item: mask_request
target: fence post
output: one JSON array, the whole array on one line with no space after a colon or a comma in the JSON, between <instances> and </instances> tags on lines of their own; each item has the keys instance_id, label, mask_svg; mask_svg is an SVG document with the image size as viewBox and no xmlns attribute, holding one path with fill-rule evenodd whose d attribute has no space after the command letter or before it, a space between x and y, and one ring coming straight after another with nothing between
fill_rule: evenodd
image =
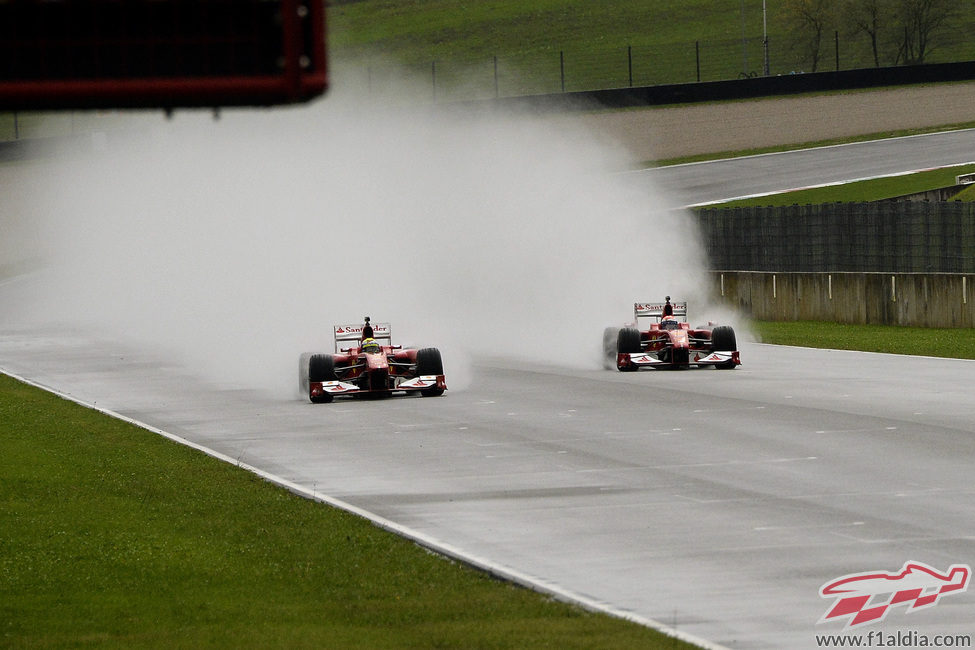
<instances>
[{"instance_id":1,"label":"fence post","mask_svg":"<svg viewBox=\"0 0 975 650\"><path fill-rule=\"evenodd\" d=\"M564 94L565 91L565 85L564 62L564 52L560 49L560 68L561 90Z\"/></svg>"},{"instance_id":2,"label":"fence post","mask_svg":"<svg viewBox=\"0 0 975 650\"><path fill-rule=\"evenodd\" d=\"M632 57L632 46L628 44L627 48L628 68L629 87L633 88L633 80Z\"/></svg>"},{"instance_id":3,"label":"fence post","mask_svg":"<svg viewBox=\"0 0 975 650\"><path fill-rule=\"evenodd\" d=\"M498 68L498 60L496 54L493 58L494 76L494 83L495 97L498 98L499 96L499 91Z\"/></svg>"},{"instance_id":4,"label":"fence post","mask_svg":"<svg viewBox=\"0 0 975 650\"><path fill-rule=\"evenodd\" d=\"M696 68L696 79L699 84L701 82L700 63L700 52L699 41L695 41Z\"/></svg>"},{"instance_id":5,"label":"fence post","mask_svg":"<svg viewBox=\"0 0 975 650\"><path fill-rule=\"evenodd\" d=\"M436 62L432 61L431 65L432 79L433 101L436 102L437 96L436 71Z\"/></svg>"},{"instance_id":6,"label":"fence post","mask_svg":"<svg viewBox=\"0 0 975 650\"><path fill-rule=\"evenodd\" d=\"M840 70L839 44L838 30L834 32L835 48L835 66L836 72Z\"/></svg>"},{"instance_id":7,"label":"fence post","mask_svg":"<svg viewBox=\"0 0 975 650\"><path fill-rule=\"evenodd\" d=\"M767 23L767 13L766 0L763 0L763 72L766 77L770 75L769 46Z\"/></svg>"}]
</instances>

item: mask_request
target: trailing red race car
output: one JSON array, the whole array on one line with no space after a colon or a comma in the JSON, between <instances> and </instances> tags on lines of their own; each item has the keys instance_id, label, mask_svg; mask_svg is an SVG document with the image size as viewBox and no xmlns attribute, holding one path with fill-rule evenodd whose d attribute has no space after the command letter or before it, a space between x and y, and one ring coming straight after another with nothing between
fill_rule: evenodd
<instances>
[{"instance_id":1,"label":"trailing red race car","mask_svg":"<svg viewBox=\"0 0 975 650\"><path fill-rule=\"evenodd\" d=\"M369 394L377 396L388 395L395 391L418 392L425 397L443 395L446 387L441 356L438 348L405 349L391 343L391 329L388 323L372 325L366 316L364 325L343 325L334 327L335 354L304 353L299 359L299 388L314 403L330 403L336 395L354 395ZM352 340L356 345L340 349L339 343Z\"/></svg>"},{"instance_id":2,"label":"trailing red race car","mask_svg":"<svg viewBox=\"0 0 975 650\"><path fill-rule=\"evenodd\" d=\"M686 319L687 302L671 303L668 295L664 303L634 303L634 326L619 328L606 328L603 340L607 366L611 367L613 359L619 371L633 371L643 368L660 368L677 369L695 366L711 366L722 369L732 369L740 363L734 330L729 326L718 326L713 323L691 328ZM641 319L654 319L646 330L640 328Z\"/></svg>"}]
</instances>

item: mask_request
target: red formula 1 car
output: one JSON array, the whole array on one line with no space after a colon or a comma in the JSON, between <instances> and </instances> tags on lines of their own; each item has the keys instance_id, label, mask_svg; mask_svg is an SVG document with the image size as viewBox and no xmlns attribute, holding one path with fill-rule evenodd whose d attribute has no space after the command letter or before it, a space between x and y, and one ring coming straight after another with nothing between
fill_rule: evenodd
<instances>
[{"instance_id":1,"label":"red formula 1 car","mask_svg":"<svg viewBox=\"0 0 975 650\"><path fill-rule=\"evenodd\" d=\"M446 389L441 355L437 348L406 349L391 344L391 329L388 323L372 325L368 316L363 325L334 326L335 354L304 353L299 359L299 389L314 403L328 403L337 395L388 395L395 391L416 392L423 396L441 396ZM340 349L340 342L354 342L353 346Z\"/></svg>"},{"instance_id":2,"label":"red formula 1 car","mask_svg":"<svg viewBox=\"0 0 975 650\"><path fill-rule=\"evenodd\" d=\"M734 330L729 326L702 325L692 329L686 320L687 302L671 303L669 295L664 303L634 303L634 326L619 328L607 328L604 333L604 351L609 363L614 357L617 369L621 371L632 371L644 368L658 368L677 369L695 366L711 366L722 369L732 369L740 363ZM645 330L641 328L641 319L654 319Z\"/></svg>"}]
</instances>

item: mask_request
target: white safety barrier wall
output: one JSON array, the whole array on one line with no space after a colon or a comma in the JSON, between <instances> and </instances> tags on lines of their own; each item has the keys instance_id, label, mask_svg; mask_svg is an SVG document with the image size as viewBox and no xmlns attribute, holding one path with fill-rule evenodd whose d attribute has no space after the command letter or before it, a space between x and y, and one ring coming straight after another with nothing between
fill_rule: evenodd
<instances>
[{"instance_id":1,"label":"white safety barrier wall","mask_svg":"<svg viewBox=\"0 0 975 650\"><path fill-rule=\"evenodd\" d=\"M839 272L825 273L737 271L711 271L715 295L744 314L759 320L780 321L810 320L860 324L876 324L927 327L962 328L975 327L975 275L947 273L881 273Z\"/></svg>"}]
</instances>

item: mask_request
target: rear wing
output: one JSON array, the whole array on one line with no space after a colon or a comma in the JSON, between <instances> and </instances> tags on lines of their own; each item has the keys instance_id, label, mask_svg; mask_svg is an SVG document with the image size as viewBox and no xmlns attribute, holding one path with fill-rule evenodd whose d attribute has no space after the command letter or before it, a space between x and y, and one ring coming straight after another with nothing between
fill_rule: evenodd
<instances>
[{"instance_id":1,"label":"rear wing","mask_svg":"<svg viewBox=\"0 0 975 650\"><path fill-rule=\"evenodd\" d=\"M334 333L335 351L338 351L340 342L350 341L361 342L364 324L353 324L351 325L337 325L333 327ZM373 329L373 338L385 340L391 345L391 327L389 323L376 323L371 325Z\"/></svg>"},{"instance_id":2,"label":"rear wing","mask_svg":"<svg viewBox=\"0 0 975 650\"><path fill-rule=\"evenodd\" d=\"M664 314L665 303L659 303L639 302L634 304L634 317L638 323L640 318L655 318L658 322ZM670 303L673 310L673 317L687 323L687 301Z\"/></svg>"}]
</instances>

